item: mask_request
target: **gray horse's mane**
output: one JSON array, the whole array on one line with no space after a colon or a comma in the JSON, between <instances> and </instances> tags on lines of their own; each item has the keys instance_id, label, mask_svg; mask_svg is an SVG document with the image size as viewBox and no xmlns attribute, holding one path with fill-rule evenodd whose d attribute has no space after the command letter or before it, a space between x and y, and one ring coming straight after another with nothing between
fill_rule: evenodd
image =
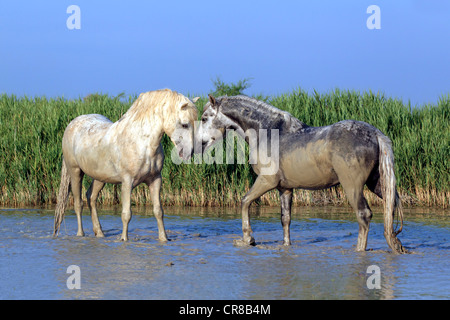
<instances>
[{"instance_id":1,"label":"gray horse's mane","mask_svg":"<svg viewBox=\"0 0 450 320\"><path fill-rule=\"evenodd\" d=\"M263 101L250 97L243 95L238 95L229 97L225 96L219 98L225 99L240 103L254 110L262 113L268 116L272 116L273 118L277 118L281 116L285 122L285 127L287 131L292 132L296 132L303 129L309 127L304 123L290 114L289 112L281 110Z\"/></svg>"}]
</instances>

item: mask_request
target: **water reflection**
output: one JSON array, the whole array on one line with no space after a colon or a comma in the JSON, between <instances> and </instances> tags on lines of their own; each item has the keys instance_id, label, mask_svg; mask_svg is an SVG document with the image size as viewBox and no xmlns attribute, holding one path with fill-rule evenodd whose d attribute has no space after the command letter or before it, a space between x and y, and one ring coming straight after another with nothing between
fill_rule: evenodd
<instances>
[{"instance_id":1,"label":"water reflection","mask_svg":"<svg viewBox=\"0 0 450 320\"><path fill-rule=\"evenodd\" d=\"M446 214L435 215L425 212L418 214L406 213L405 231L402 235L403 244L415 253L410 255L394 255L389 252L383 236L382 216L376 213L370 229L368 247L373 250L360 254L354 251L358 227L353 214L346 208L312 210L296 209L291 226L292 246L288 248L282 246L282 233L278 208L264 208L252 211L252 225L258 245L254 248L237 248L232 245L233 240L241 236L241 223L239 210L220 209L166 208L166 226L171 242L164 244L159 243L156 224L151 208L135 209L130 226L130 243L118 242L121 230L120 210L103 209L100 218L107 238L98 239L93 236L89 218L84 219L87 237L76 238L76 217L68 213L60 238L51 239L53 212L44 210L0 210L0 226L3 236L0 246L0 299L271 299L390 299L427 298L448 299L450 290L448 268L450 243L450 219ZM66 270L69 265L79 265L81 272L81 290L69 290L66 285L67 276ZM381 273L381 289L367 288L368 266L377 265Z\"/></svg>"}]
</instances>

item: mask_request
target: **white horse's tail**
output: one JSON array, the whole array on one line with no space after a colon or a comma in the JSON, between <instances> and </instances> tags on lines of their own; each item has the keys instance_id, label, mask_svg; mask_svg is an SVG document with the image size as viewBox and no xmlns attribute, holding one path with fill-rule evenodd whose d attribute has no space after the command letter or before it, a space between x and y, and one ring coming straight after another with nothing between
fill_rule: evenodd
<instances>
[{"instance_id":1,"label":"white horse's tail","mask_svg":"<svg viewBox=\"0 0 450 320\"><path fill-rule=\"evenodd\" d=\"M397 253L407 253L407 250L402 245L397 236L403 229L403 212L399 195L396 190L396 180L394 170L394 157L390 139L380 132L377 136L379 145L379 169L382 194L384 201L384 235L390 248ZM400 227L398 230L394 230L394 216L396 211L398 214L398 218L400 221Z\"/></svg>"},{"instance_id":2,"label":"white horse's tail","mask_svg":"<svg viewBox=\"0 0 450 320\"><path fill-rule=\"evenodd\" d=\"M54 229L53 236L57 236L59 231L60 226L64 218L64 214L66 207L70 189L70 177L64 160L63 158L62 164L61 177L61 181L57 201L54 220Z\"/></svg>"}]
</instances>

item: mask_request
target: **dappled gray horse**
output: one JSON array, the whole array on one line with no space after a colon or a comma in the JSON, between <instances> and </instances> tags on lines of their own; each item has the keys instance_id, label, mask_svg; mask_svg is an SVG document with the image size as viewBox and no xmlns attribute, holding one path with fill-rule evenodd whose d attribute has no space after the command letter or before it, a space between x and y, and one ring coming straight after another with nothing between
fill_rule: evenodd
<instances>
[{"instance_id":1,"label":"dappled gray horse","mask_svg":"<svg viewBox=\"0 0 450 320\"><path fill-rule=\"evenodd\" d=\"M290 245L290 229L292 194L294 188L317 190L331 187L341 184L356 215L359 225L359 232L356 251L366 251L369 224L372 213L363 194L364 184L378 196L384 199L384 235L390 248L397 253L406 252L396 234L401 233L403 220L400 200L396 188L396 181L394 173L394 158L390 140L381 131L365 122L346 120L325 127L310 127L289 114L261 101L244 96L222 97L216 99L210 95L209 101L205 106L201 121L196 133L197 143L202 145L203 152L224 136L227 129L233 129L251 144L251 140L256 139L257 150L250 148L250 157L253 169L258 176L254 184L241 201L243 238L237 244L251 245L255 243L249 219L249 207L252 202L267 192L275 188L279 190L281 206L281 220L284 232L284 245ZM273 162L262 161L262 155L277 159L276 170L262 172L269 166L273 167ZM267 141L260 145L260 135L248 134L262 129L267 129ZM394 230L394 216L396 209L401 222L399 230ZM278 149L271 154L271 142L276 137L279 141Z\"/></svg>"},{"instance_id":2,"label":"dappled gray horse","mask_svg":"<svg viewBox=\"0 0 450 320\"><path fill-rule=\"evenodd\" d=\"M194 136L194 123L197 119L198 112L194 103L198 98L191 100L180 93L167 89L142 93L123 116L115 123L102 115L94 114L80 116L71 121L65 130L62 143L63 159L61 181L55 214L54 235L57 235L63 218L70 187L74 197L74 205L78 223L78 236L83 236L82 217L83 202L81 197L82 181L85 174L91 177L93 181L87 192L87 202L91 211L94 232L97 237L104 237L97 214L96 201L100 192L106 183L121 184L122 216L123 227L121 240L128 241L128 225L131 218L131 191L141 183L146 183L150 188L154 212L157 222L160 241L167 241L163 220L163 210L160 203L161 175L164 159L164 155L161 140L165 132L175 145L180 157L189 158L193 150Z\"/></svg>"}]
</instances>

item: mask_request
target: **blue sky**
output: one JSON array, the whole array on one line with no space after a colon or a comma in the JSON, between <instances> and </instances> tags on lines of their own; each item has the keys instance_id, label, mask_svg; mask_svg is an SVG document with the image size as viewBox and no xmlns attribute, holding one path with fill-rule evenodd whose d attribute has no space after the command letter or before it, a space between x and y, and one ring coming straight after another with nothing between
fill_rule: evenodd
<instances>
[{"instance_id":1,"label":"blue sky","mask_svg":"<svg viewBox=\"0 0 450 320\"><path fill-rule=\"evenodd\" d=\"M213 88L211 80L219 76L226 82L235 82L244 78L252 78L252 86L246 93L273 95L292 91L300 87L309 91L327 92L336 88L379 91L418 105L428 102L436 102L440 96L450 94L450 1L442 0L429 1L401 0L396 1L364 0L340 1L227 1L87 1L75 0L41 1L1 0L0 5L0 93L74 98L94 92L100 92L115 95L121 92L132 94L166 87L188 94L208 94ZM66 22L70 15L65 12L71 4L80 6L81 30L68 30ZM381 30L369 30L365 24L370 15L366 11L371 4L380 6Z\"/></svg>"}]
</instances>

